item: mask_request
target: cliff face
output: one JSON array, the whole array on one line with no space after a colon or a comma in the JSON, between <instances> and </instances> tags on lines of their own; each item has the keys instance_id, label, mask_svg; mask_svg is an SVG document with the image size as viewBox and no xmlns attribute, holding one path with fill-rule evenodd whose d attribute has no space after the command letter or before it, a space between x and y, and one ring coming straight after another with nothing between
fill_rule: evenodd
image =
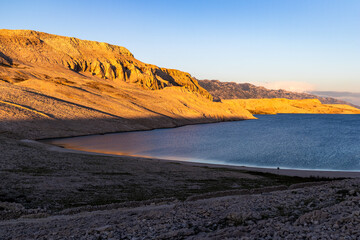
<instances>
[{"instance_id":1,"label":"cliff face","mask_svg":"<svg viewBox=\"0 0 360 240\"><path fill-rule=\"evenodd\" d=\"M199 93L207 98L212 99L211 95L199 85L197 81L188 73L176 70L161 68L154 65L144 63L134 58L133 54L126 48L105 43L92 41L81 40L76 38L53 35L45 33L28 30L0 30L0 64L3 66L15 66L21 64L31 66L54 67L54 65L61 66L79 73L88 73L94 76L115 81L121 81L133 83L137 83L144 88L154 90L162 89L168 86L183 86L191 91Z\"/></svg>"},{"instance_id":2,"label":"cliff face","mask_svg":"<svg viewBox=\"0 0 360 240\"><path fill-rule=\"evenodd\" d=\"M300 93L283 90L271 90L264 87L257 86L247 83L223 82L216 80L199 80L199 84L210 93L213 95L214 99L218 101L221 99L252 99L275 98L281 98L297 100L304 99L318 99L324 104L345 104L358 107L347 102L337 99L329 97L323 97L311 94L305 93Z\"/></svg>"}]
</instances>

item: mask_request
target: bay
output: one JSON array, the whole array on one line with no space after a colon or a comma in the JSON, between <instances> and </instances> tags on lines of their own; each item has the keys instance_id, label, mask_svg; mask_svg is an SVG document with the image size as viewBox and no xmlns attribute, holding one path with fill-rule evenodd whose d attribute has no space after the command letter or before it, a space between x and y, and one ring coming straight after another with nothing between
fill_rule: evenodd
<instances>
[{"instance_id":1,"label":"bay","mask_svg":"<svg viewBox=\"0 0 360 240\"><path fill-rule=\"evenodd\" d=\"M141 156L166 159L243 166L297 169L360 171L360 115L294 114L279 114L277 115L257 115L258 120L251 120L193 125L169 129L165 129L86 136L51 140L52 144L60 145L79 150L124 155Z\"/></svg>"}]
</instances>

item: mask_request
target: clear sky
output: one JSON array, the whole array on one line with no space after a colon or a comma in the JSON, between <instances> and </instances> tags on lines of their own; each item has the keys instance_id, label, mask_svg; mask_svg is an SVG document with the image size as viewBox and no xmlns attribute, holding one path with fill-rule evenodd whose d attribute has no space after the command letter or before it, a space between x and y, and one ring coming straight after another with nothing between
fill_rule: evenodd
<instances>
[{"instance_id":1,"label":"clear sky","mask_svg":"<svg viewBox=\"0 0 360 240\"><path fill-rule=\"evenodd\" d=\"M126 47L141 61L154 64L162 67L173 68L189 72L198 79L217 79L223 81L248 82L265 85L272 88L281 87L285 88L296 87L303 89L350 91L360 92L360 0L176 0L104 0L100 1L84 0L39 1L35 0L17 1L0 0L0 28L11 29L29 29L90 40L102 41Z\"/></svg>"}]
</instances>

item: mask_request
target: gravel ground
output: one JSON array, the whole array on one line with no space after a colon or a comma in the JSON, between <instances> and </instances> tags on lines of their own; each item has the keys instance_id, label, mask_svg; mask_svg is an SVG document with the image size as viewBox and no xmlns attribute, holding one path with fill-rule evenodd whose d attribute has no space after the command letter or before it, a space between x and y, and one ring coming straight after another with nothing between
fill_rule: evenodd
<instances>
[{"instance_id":1,"label":"gravel ground","mask_svg":"<svg viewBox=\"0 0 360 240\"><path fill-rule=\"evenodd\" d=\"M123 208L90 212L84 212L73 215L62 215L36 219L22 219L3 221L0 225L0 239L7 239L240 239L360 239L360 180L344 180L329 183L319 186L292 189L260 194L233 196L229 196L193 201L176 202L169 204L154 204L146 206L131 208Z\"/></svg>"},{"instance_id":2,"label":"gravel ground","mask_svg":"<svg viewBox=\"0 0 360 240\"><path fill-rule=\"evenodd\" d=\"M1 176L0 195L0 239L221 239L360 239L360 178L338 180L291 177L243 170L232 167L214 167L198 164L194 165L142 158L101 156L51 151L43 144L0 137L0 172Z\"/></svg>"}]
</instances>

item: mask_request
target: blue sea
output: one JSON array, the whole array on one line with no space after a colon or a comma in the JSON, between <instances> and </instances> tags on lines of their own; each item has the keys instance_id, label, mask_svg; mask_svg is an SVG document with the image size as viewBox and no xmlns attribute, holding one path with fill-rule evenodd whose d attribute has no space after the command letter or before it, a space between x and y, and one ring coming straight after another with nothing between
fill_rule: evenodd
<instances>
[{"instance_id":1,"label":"blue sea","mask_svg":"<svg viewBox=\"0 0 360 240\"><path fill-rule=\"evenodd\" d=\"M70 148L107 153L150 157L175 160L244 166L296 169L339 170L353 171L360 170L360 115L331 115L309 114L280 114L276 115L256 115L257 120L251 120L193 125L176 128L100 135L51 140L53 144L65 145Z\"/></svg>"}]
</instances>

